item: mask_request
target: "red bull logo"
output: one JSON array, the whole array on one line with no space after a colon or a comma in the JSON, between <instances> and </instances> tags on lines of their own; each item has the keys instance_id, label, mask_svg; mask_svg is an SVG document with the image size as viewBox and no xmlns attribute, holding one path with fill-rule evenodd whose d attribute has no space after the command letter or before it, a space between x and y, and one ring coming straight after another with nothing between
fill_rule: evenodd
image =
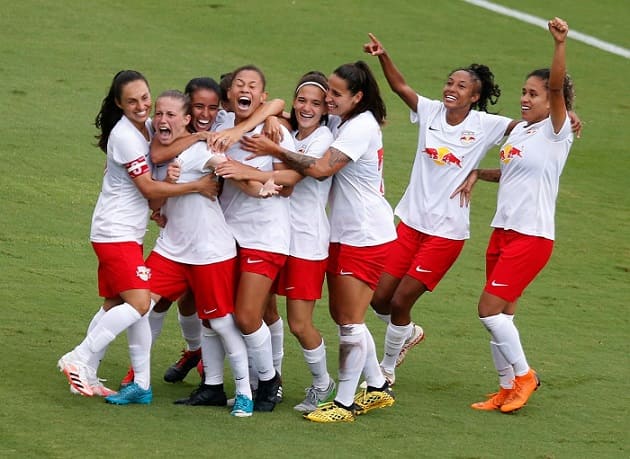
<instances>
[{"instance_id":1,"label":"red bull logo","mask_svg":"<svg viewBox=\"0 0 630 459\"><path fill-rule=\"evenodd\" d=\"M428 155L434 162L436 164L442 166L450 164L454 165L461 168L461 159L459 158L446 147L439 147L437 148L425 148L424 153Z\"/></svg>"},{"instance_id":2,"label":"red bull logo","mask_svg":"<svg viewBox=\"0 0 630 459\"><path fill-rule=\"evenodd\" d=\"M500 161L504 163L504 164L508 164L514 157L522 157L521 150L518 149L509 144L507 144L501 149L500 154Z\"/></svg>"},{"instance_id":3,"label":"red bull logo","mask_svg":"<svg viewBox=\"0 0 630 459\"><path fill-rule=\"evenodd\" d=\"M464 131L461 136L460 138L460 142L465 145L468 144L472 143L476 140L475 135L475 133L471 131Z\"/></svg>"}]
</instances>

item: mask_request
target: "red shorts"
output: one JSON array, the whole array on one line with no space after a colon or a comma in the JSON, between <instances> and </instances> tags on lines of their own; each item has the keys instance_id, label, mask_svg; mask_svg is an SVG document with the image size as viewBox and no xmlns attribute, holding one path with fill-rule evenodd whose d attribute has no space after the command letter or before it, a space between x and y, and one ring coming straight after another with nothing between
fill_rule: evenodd
<instances>
[{"instance_id":1,"label":"red shorts","mask_svg":"<svg viewBox=\"0 0 630 459\"><path fill-rule=\"evenodd\" d=\"M422 283L429 291L433 291L457 259L463 248L465 240L454 240L425 234L408 226L401 221L397 226L397 239L393 244L386 261L384 271L400 280L406 274Z\"/></svg>"},{"instance_id":2,"label":"red shorts","mask_svg":"<svg viewBox=\"0 0 630 459\"><path fill-rule=\"evenodd\" d=\"M289 256L285 265L279 273L277 285L275 291L278 295L285 296L290 299L303 300L317 300L321 298L322 290L327 264L327 259L317 261L307 260Z\"/></svg>"},{"instance_id":3,"label":"red shorts","mask_svg":"<svg viewBox=\"0 0 630 459\"><path fill-rule=\"evenodd\" d=\"M491 235L486 253L486 276L487 280L484 290L509 302L514 302L519 298L524 290L533 280L546 264L551 256L554 241L541 237L525 235L512 230L494 229Z\"/></svg>"},{"instance_id":4,"label":"red shorts","mask_svg":"<svg viewBox=\"0 0 630 459\"><path fill-rule=\"evenodd\" d=\"M145 266L142 245L135 242L123 242L101 243L93 242L92 245L99 261L98 270L98 281L99 295L104 298L115 298L122 292L133 289L150 289L151 270Z\"/></svg>"},{"instance_id":5,"label":"red shorts","mask_svg":"<svg viewBox=\"0 0 630 459\"><path fill-rule=\"evenodd\" d=\"M350 275L366 283L374 291L383 270L384 262L393 243L389 242L387 243L374 246L361 247L351 246L339 243L330 243L327 269L326 272L334 275Z\"/></svg>"},{"instance_id":6,"label":"red shorts","mask_svg":"<svg viewBox=\"0 0 630 459\"><path fill-rule=\"evenodd\" d=\"M288 257L285 255L277 253L245 248L240 247L238 251L239 265L240 272L249 272L263 275L273 280L275 280L283 266L284 266Z\"/></svg>"},{"instance_id":7,"label":"red shorts","mask_svg":"<svg viewBox=\"0 0 630 459\"><path fill-rule=\"evenodd\" d=\"M233 312L236 283L236 258L220 262L204 265L193 265L176 262L166 258L156 252L152 252L147 259L147 264L152 270L151 291L172 301L176 300L190 288L193 292L196 307L198 315L201 319L210 319L222 317Z\"/></svg>"}]
</instances>

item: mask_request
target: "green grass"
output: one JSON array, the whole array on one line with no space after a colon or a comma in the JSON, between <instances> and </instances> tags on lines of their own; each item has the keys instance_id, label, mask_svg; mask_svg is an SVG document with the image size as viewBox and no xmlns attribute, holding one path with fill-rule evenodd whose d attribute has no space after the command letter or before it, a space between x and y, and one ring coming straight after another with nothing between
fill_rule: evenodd
<instances>
[{"instance_id":1,"label":"green grass","mask_svg":"<svg viewBox=\"0 0 630 459\"><path fill-rule=\"evenodd\" d=\"M557 245L549 265L523 296L517 319L529 361L540 373L544 385L525 409L514 415L473 412L468 405L496 386L485 332L476 319L476 304L483 282L483 255L495 202L496 187L481 183L475 191L472 213L472 239L436 292L420 299L413 315L427 330L427 339L397 372L397 404L344 425L317 425L301 420L291 407L300 401L310 378L297 344L287 331L284 370L285 402L272 414L258 414L250 419L232 419L225 410L174 406L171 401L193 390L197 377L175 386L162 382L162 372L176 357L182 341L172 312L152 356L155 402L150 406L112 407L96 399L70 396L64 378L54 369L57 358L80 341L97 306L96 261L88 242L91 213L100 187L104 157L94 146L93 119L114 73L124 67L145 72L155 94L172 87L182 88L189 78L207 74L214 76L248 62L265 69L270 95L288 99L299 76L312 68L328 72L345 62L366 58L375 71L388 106L389 122L384 130L387 197L395 205L406 186L417 139L404 105L388 89L376 63L360 51L369 30L381 39L412 86L426 96L437 98L449 70L475 61L490 64L503 90L499 111L517 117L521 83L528 70L550 64L551 38L539 29L458 1L267 1L167 1L53 2L26 0L2 4L0 51L0 150L2 154L0 181L0 332L3 354L0 364L0 457L316 457L583 458L628 457L628 421L630 257L630 204L627 159L629 102L627 96L628 61L572 40L568 47L568 65L578 87L577 110L585 124L583 138L575 143L562 178L557 215ZM628 2L557 0L525 2L505 0L501 3L544 17L565 16L573 28L625 47L630 46L626 23L630 10ZM126 337L121 336L111 347L100 371L115 386L127 369ZM336 375L337 336L323 299L315 317L328 342L330 370ZM381 353L384 325L369 314L368 322ZM146 237L147 250L154 244L155 228ZM489 155L484 164L496 164L496 155Z\"/></svg>"}]
</instances>

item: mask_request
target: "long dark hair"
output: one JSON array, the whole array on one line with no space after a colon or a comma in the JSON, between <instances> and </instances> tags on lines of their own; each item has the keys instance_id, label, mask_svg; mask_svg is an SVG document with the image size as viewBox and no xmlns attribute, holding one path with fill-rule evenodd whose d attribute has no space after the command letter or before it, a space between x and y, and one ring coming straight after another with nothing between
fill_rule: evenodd
<instances>
[{"instance_id":1,"label":"long dark hair","mask_svg":"<svg viewBox=\"0 0 630 459\"><path fill-rule=\"evenodd\" d=\"M122 118L123 112L115 102L120 102L123 87L127 84L134 81L141 80L145 82L149 86L145 77L139 72L132 70L121 70L114 76L108 93L102 102L100 110L95 119L95 126L100 130L100 134L95 136L98 141L97 145L103 152L107 153L107 142L112 130L118 121Z\"/></svg>"},{"instance_id":2,"label":"long dark hair","mask_svg":"<svg viewBox=\"0 0 630 459\"><path fill-rule=\"evenodd\" d=\"M383 100L376 80L368 65L363 61L359 60L354 63L344 64L337 68L333 73L347 82L348 88L354 96L361 90L363 94L362 98L349 115L349 118L368 110L372 113L379 125L384 124L386 116L386 108Z\"/></svg>"},{"instance_id":3,"label":"long dark hair","mask_svg":"<svg viewBox=\"0 0 630 459\"><path fill-rule=\"evenodd\" d=\"M454 73L458 71L466 71L470 75L472 80L478 84L479 99L471 105L471 109L476 109L481 111L488 112L488 104L494 105L498 102L501 92L499 85L494 82L494 75L488 66L481 64L476 64L474 63L467 67L455 69L449 74L449 78Z\"/></svg>"},{"instance_id":4,"label":"long dark hair","mask_svg":"<svg viewBox=\"0 0 630 459\"><path fill-rule=\"evenodd\" d=\"M326 93L329 87L326 75L319 71L310 71L301 77L296 86L294 93L294 100L299 90L303 85L312 84L321 86L321 89ZM290 124L293 130L298 130L298 123L294 108L292 106L290 114ZM324 114L320 120L320 124L325 125L328 119L328 115Z\"/></svg>"}]
</instances>

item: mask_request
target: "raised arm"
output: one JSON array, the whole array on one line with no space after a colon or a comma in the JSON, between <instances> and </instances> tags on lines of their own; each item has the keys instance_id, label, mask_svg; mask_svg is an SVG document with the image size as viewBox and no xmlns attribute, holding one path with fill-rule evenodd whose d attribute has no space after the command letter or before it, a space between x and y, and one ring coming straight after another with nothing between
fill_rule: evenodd
<instances>
[{"instance_id":1,"label":"raised arm","mask_svg":"<svg viewBox=\"0 0 630 459\"><path fill-rule=\"evenodd\" d=\"M566 71L566 60L565 56L566 40L568 33L568 24L563 20L557 17L548 22L549 30L554 40L554 51L549 80L550 108L550 116L555 133L559 132L565 121L567 112L563 90Z\"/></svg>"},{"instance_id":2,"label":"raised arm","mask_svg":"<svg viewBox=\"0 0 630 459\"><path fill-rule=\"evenodd\" d=\"M178 138L169 145L163 145L154 138L151 143L150 152L151 159L154 164L159 164L171 160L198 141L207 141L210 135L209 131L204 131L202 132L197 132L187 135Z\"/></svg>"},{"instance_id":3,"label":"raised arm","mask_svg":"<svg viewBox=\"0 0 630 459\"><path fill-rule=\"evenodd\" d=\"M373 56L377 56L382 69L390 87L405 103L413 111L417 111L418 95L415 90L408 85L403 76L397 68L378 39L371 33L369 33L370 42L363 46L365 52Z\"/></svg>"}]
</instances>

